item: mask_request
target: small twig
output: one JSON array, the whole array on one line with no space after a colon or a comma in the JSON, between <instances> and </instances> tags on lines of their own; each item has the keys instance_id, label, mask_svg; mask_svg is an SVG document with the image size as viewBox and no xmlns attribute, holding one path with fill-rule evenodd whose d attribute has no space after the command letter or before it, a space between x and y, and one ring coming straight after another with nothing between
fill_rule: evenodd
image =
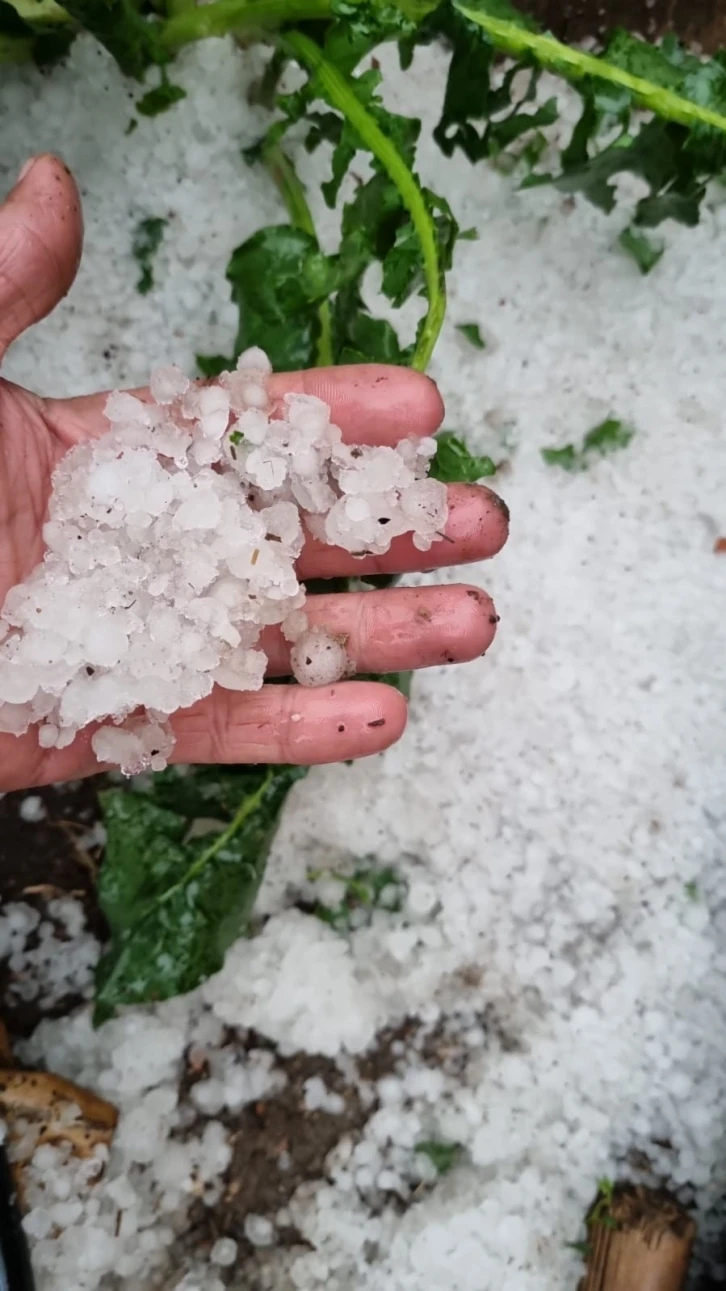
<instances>
[{"instance_id":1,"label":"small twig","mask_svg":"<svg viewBox=\"0 0 726 1291\"><path fill-rule=\"evenodd\" d=\"M60 820L53 823L56 828L66 835L72 847L75 858L81 867L89 872L95 885L98 875L98 864L86 849L80 846L75 835L82 827L76 822Z\"/></svg>"},{"instance_id":2,"label":"small twig","mask_svg":"<svg viewBox=\"0 0 726 1291\"><path fill-rule=\"evenodd\" d=\"M60 888L52 884L36 884L27 886L22 889L22 896L37 895L42 896L47 899L70 897L82 898L86 896L85 889L68 889Z\"/></svg>"}]
</instances>

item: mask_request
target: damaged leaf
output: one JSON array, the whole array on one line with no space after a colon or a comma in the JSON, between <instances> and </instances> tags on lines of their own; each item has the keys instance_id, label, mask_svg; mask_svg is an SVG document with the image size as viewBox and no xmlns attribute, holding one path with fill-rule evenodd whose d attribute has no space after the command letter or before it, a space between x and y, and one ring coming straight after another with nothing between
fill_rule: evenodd
<instances>
[{"instance_id":1,"label":"damaged leaf","mask_svg":"<svg viewBox=\"0 0 726 1291\"><path fill-rule=\"evenodd\" d=\"M149 793L115 789L105 791L100 798L109 839L99 881L99 899L112 936L97 968L94 1019L97 1025L111 1017L119 1006L165 999L189 991L220 968L229 945L246 931L283 803L293 783L306 773L303 769L291 767L205 768L184 774L174 767L154 777ZM221 826L215 833L197 833L191 826L199 820L217 820Z\"/></svg>"}]
</instances>

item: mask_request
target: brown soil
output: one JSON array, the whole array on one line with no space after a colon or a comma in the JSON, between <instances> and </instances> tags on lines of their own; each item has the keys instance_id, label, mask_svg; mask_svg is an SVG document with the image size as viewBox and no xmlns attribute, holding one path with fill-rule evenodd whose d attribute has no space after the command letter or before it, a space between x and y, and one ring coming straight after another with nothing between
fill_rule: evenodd
<instances>
[{"instance_id":1,"label":"brown soil","mask_svg":"<svg viewBox=\"0 0 726 1291\"><path fill-rule=\"evenodd\" d=\"M248 1291L257 1291L256 1274L263 1274L269 1252L255 1249L244 1237L244 1223L249 1213L274 1219L280 1209L288 1206L300 1186L326 1180L330 1153L344 1139L359 1140L367 1122L379 1105L374 1093L377 1081L397 1070L413 1047L425 1064L440 1070L462 1070L466 1051L441 1027L426 1030L416 1018L406 1018L402 1023L378 1033L375 1044L356 1062L359 1080L372 1087L373 1099L362 1099L358 1086L345 1078L334 1061L319 1055L296 1054L287 1058L277 1054L276 1067L286 1075L285 1087L271 1098L221 1117L231 1133L233 1152L221 1201L213 1206L196 1203L174 1267L183 1266L186 1252L203 1253L220 1237L232 1237L238 1244L238 1259L230 1275L238 1278L242 1269ZM345 1103L341 1114L306 1110L304 1085L308 1079L318 1075L329 1091L339 1094ZM416 1184L408 1195L389 1194L367 1198L372 1207L393 1207L400 1213L424 1196L428 1187ZM276 1247L307 1247L296 1227L276 1228ZM240 1038L230 1031L227 1043L238 1043L243 1050L275 1047L252 1031ZM206 1070L188 1071L182 1083L183 1091L207 1075ZM199 1133L204 1117L186 1132Z\"/></svg>"},{"instance_id":2,"label":"brown soil","mask_svg":"<svg viewBox=\"0 0 726 1291\"><path fill-rule=\"evenodd\" d=\"M100 816L95 781L88 781L48 787L32 792L42 798L47 814L45 819L37 823L25 822L19 814L20 805L27 793L8 794L0 800L0 904L22 901L36 908L46 918L48 901L71 894L84 905L88 928L101 939L105 934L105 925L96 900L95 876L99 859L98 848L88 852L82 845L83 836ZM28 1035L44 1016L63 1016L80 1003L78 997L66 996L50 1010L42 1008L38 1001L22 1002L9 989L13 979L7 961L0 960L0 1015L12 1035Z\"/></svg>"},{"instance_id":3,"label":"brown soil","mask_svg":"<svg viewBox=\"0 0 726 1291\"><path fill-rule=\"evenodd\" d=\"M686 42L700 45L708 54L726 44L726 5L722 0L617 0L520 0L521 6L562 40L575 41L594 36L602 36L615 27L621 26L651 39L672 31Z\"/></svg>"},{"instance_id":4,"label":"brown soil","mask_svg":"<svg viewBox=\"0 0 726 1291\"><path fill-rule=\"evenodd\" d=\"M357 1090L348 1085L333 1061L320 1056L297 1054L289 1058L278 1058L277 1067L285 1073L287 1083L282 1091L267 1100L243 1107L239 1113L222 1118L231 1131L233 1155L222 1200L211 1209L200 1203L190 1219L197 1247L210 1245L220 1236L233 1237L240 1245L242 1258L252 1256L254 1248L245 1240L244 1223L249 1213L273 1218L280 1209L287 1206L301 1183L325 1178L325 1162L333 1148L346 1135L357 1136L371 1112L363 1106ZM312 1077L321 1077L327 1089L342 1096L345 1110L335 1116L322 1110L310 1111L305 1106L305 1083ZM278 1232L278 1245L298 1245L302 1239L293 1227ZM266 1043L257 1036L247 1038L245 1047L260 1047Z\"/></svg>"}]
</instances>

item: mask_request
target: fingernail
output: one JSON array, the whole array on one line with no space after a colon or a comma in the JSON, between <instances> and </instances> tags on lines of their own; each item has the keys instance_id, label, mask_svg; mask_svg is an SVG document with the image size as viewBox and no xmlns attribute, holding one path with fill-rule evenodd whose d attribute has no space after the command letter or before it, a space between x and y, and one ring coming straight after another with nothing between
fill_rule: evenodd
<instances>
[{"instance_id":1,"label":"fingernail","mask_svg":"<svg viewBox=\"0 0 726 1291\"><path fill-rule=\"evenodd\" d=\"M502 497L493 490L486 486L482 485L483 490L488 494L490 500L500 512L508 525L510 521L510 511L508 506Z\"/></svg>"},{"instance_id":2,"label":"fingernail","mask_svg":"<svg viewBox=\"0 0 726 1291\"><path fill-rule=\"evenodd\" d=\"M27 160L21 169L16 182L16 186L24 180L38 160L38 156L33 156Z\"/></svg>"}]
</instances>

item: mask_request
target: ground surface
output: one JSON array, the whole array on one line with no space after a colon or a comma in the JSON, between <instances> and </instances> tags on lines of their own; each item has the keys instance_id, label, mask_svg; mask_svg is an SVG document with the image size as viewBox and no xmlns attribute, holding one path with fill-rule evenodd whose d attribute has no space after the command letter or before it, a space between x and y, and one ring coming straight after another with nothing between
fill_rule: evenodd
<instances>
[{"instance_id":1,"label":"ground surface","mask_svg":"<svg viewBox=\"0 0 726 1291\"><path fill-rule=\"evenodd\" d=\"M521 194L492 170L449 163L447 192L461 224L479 227L480 241L461 245L451 283L450 318L434 362L452 426L508 464L499 485L514 514L508 551L473 575L494 594L503 622L490 656L463 670L435 671L417 680L408 735L396 751L361 765L316 771L292 793L261 897L262 933L234 950L222 975L191 998L90 1031L86 1009L42 1026L22 1054L103 1091L123 1108L116 1154L95 1194L58 1159L44 1168L81 1198L80 1212L49 1220L49 1199L36 1194L35 1249L40 1288L167 1287L415 1291L568 1291L577 1284L580 1221L602 1174L665 1179L698 1205L705 1255L721 1227L726 1178L726 915L723 700L726 677L726 557L714 555L714 541L726 532L726 442L722 433L726 309L723 194L714 192L700 228L668 231L669 252L647 280L615 248L626 209L609 218L545 190ZM282 218L272 186L241 164L238 149L258 136L263 118L244 104L257 59L216 42L183 58L178 74L189 100L125 138L130 91L94 44L80 41L69 66L43 79L22 70L6 74L0 93L7 184L29 152L58 147L81 180L89 236L80 280L61 310L8 356L8 376L56 394L144 380L152 363L226 348L235 323L223 276L230 249L262 223ZM93 799L76 790L47 796L47 821L18 821L18 798L3 802L4 901L54 899L26 890L43 882L78 893L94 934L103 932L87 898L89 869L62 820L89 826ZM365 853L398 870L407 894L400 910L380 911L343 937L310 915L309 867L350 868ZM543 466L540 448L575 440L611 411L637 427L631 448L576 477ZM395 103L432 121L443 82L442 57L432 49L393 82ZM130 245L139 218L169 216L152 295L139 297ZM420 1144L461 1145L445 1175L428 1168ZM483 355L467 346L452 324L477 321L489 345ZM208 1262L220 1234L238 1242L231 1267ZM441 181L441 159L425 145L421 171ZM38 1015L13 1001L15 1027L28 1032Z\"/></svg>"},{"instance_id":2,"label":"ground surface","mask_svg":"<svg viewBox=\"0 0 726 1291\"><path fill-rule=\"evenodd\" d=\"M522 6L562 39L576 41L604 34L613 27L621 26L652 39L668 32L675 32L681 40L700 45L704 50L712 52L726 43L726 14L722 0L605 0L605 4L597 0L525 0Z\"/></svg>"}]
</instances>

